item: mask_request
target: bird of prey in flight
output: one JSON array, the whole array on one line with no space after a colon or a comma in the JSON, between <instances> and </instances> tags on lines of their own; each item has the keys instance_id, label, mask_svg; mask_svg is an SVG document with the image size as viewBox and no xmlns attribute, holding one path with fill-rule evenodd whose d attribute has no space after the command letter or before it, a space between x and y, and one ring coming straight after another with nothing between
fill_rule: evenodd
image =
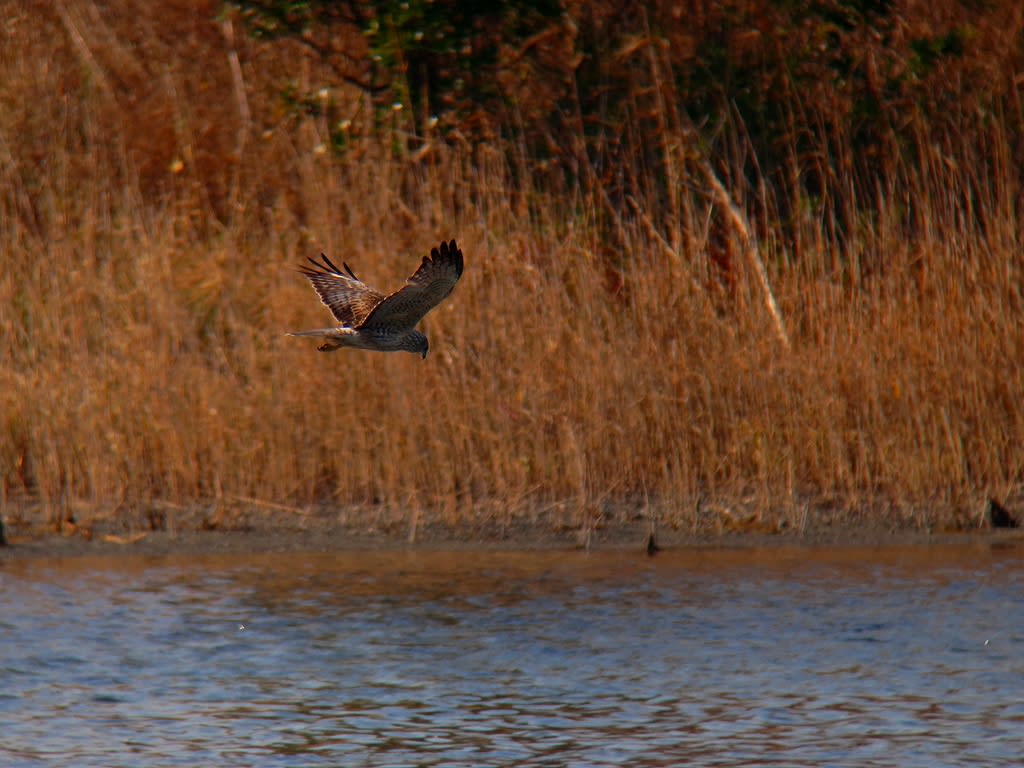
<instances>
[{"instance_id":1,"label":"bird of prey in flight","mask_svg":"<svg viewBox=\"0 0 1024 768\"><path fill-rule=\"evenodd\" d=\"M288 335L317 337L325 340L317 349L326 352L346 347L386 352L405 351L420 354L425 359L429 348L427 337L415 328L424 316L451 293L463 272L464 265L463 254L454 239L434 247L402 288L388 295L381 294L358 279L347 263L343 262L344 271L340 270L325 254L320 255L321 262L308 258L313 267L304 265L298 269L311 283L324 305L328 307L340 325L335 327L295 332Z\"/></svg>"}]
</instances>

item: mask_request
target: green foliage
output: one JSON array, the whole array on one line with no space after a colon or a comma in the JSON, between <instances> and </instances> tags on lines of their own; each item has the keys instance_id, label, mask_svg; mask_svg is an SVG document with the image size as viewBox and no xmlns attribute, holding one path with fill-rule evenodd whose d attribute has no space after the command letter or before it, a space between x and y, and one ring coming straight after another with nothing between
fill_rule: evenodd
<instances>
[{"instance_id":1,"label":"green foliage","mask_svg":"<svg viewBox=\"0 0 1024 768\"><path fill-rule=\"evenodd\" d=\"M911 69L919 78L931 74L942 60L948 58L960 58L965 54L968 36L966 30L957 28L952 30L945 34L930 38L918 38L910 42L911 57L910 62Z\"/></svg>"},{"instance_id":2,"label":"green foliage","mask_svg":"<svg viewBox=\"0 0 1024 768\"><path fill-rule=\"evenodd\" d=\"M721 167L737 168L729 151L749 158L740 168L771 192L783 218L797 217L810 200L817 214L856 227L856 211L828 209L839 204L829 189L841 175L858 186L858 198L871 210L887 173L920 151L922 144L963 130L958 115L997 112L1000 87L991 73L1021 71L1023 52L1004 46L1005 60L986 52L1000 27L1000 3L945 6L910 17L906 4L895 0L782 0L772 3L599 3L562 4L554 0L494 4L475 0L235 0L250 30L257 36L331 40L341 26L354 30L365 51L347 50L347 56L362 59L378 111L375 128L396 126L392 105L406 107L400 123L419 136L457 134L474 142L510 134L517 139L515 173L537 173L573 189L591 167L605 180L608 201L625 212L629 199L647 197L653 206L673 200L679 162L663 139L669 127L701 126L695 142ZM294 92L286 96L291 109L319 117L323 103ZM331 128L331 146L342 151L351 139L343 129ZM632 175L620 167L624 156L639 159L640 174ZM722 150L727 134L735 146Z\"/></svg>"},{"instance_id":3,"label":"green foliage","mask_svg":"<svg viewBox=\"0 0 1024 768\"><path fill-rule=\"evenodd\" d=\"M324 0L235 0L231 4L239 9L249 32L256 38L275 38L301 36L315 27L350 19L352 12L356 10L357 4Z\"/></svg>"},{"instance_id":4,"label":"green foliage","mask_svg":"<svg viewBox=\"0 0 1024 768\"><path fill-rule=\"evenodd\" d=\"M499 53L504 45L520 42L562 16L561 4L554 0L537 0L515 3L495 3L482 0L369 0L348 2L341 0L233 0L251 33L256 37L309 39L318 30L322 31L345 25L358 30L366 41L375 84L378 78L383 85L376 92L382 109L396 102L412 107L417 126L422 130L423 122L441 114L451 114L453 123L499 108L502 96L498 87Z\"/></svg>"}]
</instances>

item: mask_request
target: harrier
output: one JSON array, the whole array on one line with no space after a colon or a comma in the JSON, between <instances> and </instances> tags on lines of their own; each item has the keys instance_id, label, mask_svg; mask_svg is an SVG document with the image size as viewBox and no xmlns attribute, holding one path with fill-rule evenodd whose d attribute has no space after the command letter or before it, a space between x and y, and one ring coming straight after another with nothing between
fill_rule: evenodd
<instances>
[{"instance_id":1,"label":"harrier","mask_svg":"<svg viewBox=\"0 0 1024 768\"><path fill-rule=\"evenodd\" d=\"M338 327L295 332L288 335L319 337L325 340L317 349L326 352L346 347L388 352L405 351L427 356L429 345L426 336L414 328L424 316L451 293L462 274L464 266L463 256L454 239L432 250L401 289L386 296L369 287L357 278L347 263L343 262L344 273L322 253L320 263L309 257L312 267L304 265L298 269L308 280L339 323Z\"/></svg>"}]
</instances>

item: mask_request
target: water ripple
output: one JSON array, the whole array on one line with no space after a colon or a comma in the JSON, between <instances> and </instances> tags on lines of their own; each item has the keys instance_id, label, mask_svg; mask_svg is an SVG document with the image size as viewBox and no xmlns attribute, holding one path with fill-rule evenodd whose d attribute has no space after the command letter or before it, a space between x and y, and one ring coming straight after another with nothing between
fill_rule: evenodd
<instances>
[{"instance_id":1,"label":"water ripple","mask_svg":"<svg viewBox=\"0 0 1024 768\"><path fill-rule=\"evenodd\" d=\"M0 762L6 765L147 766L200 765L397 765L862 766L1017 765L1024 745L1024 569L1018 548L969 546L910 550L790 550L663 553L653 560L621 554L362 554L143 559L137 558L13 561L0 564L2 658L0 662Z\"/></svg>"}]
</instances>

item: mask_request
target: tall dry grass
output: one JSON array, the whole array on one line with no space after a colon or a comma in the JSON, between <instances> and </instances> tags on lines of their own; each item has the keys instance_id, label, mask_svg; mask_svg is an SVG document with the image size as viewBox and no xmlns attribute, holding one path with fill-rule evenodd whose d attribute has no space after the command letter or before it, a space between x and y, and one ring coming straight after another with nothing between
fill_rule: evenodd
<instances>
[{"instance_id":1,"label":"tall dry grass","mask_svg":"<svg viewBox=\"0 0 1024 768\"><path fill-rule=\"evenodd\" d=\"M726 152L712 159L739 220L711 192L691 129L668 113L673 93L649 60L665 114L660 155L672 195L640 191L623 208L612 204L593 171L578 185L538 174L529 182L503 146L430 145L418 155L395 150L403 123L372 137L354 137L344 157L322 151L328 126L275 115L271 81L259 66L272 54L185 7L168 6L161 26L134 23L105 7L69 2L50 12L13 16L0 63L0 241L5 255L0 280L0 471L6 516L27 522L109 518L129 526L166 525L168 513L188 525L230 507L338 510L370 525L414 514L452 525L488 523L575 524L649 509L666 522L702 530L736 524L747 515L766 529L864 517L894 525L973 525L986 495L1018 495L1024 473L1024 348L1019 174L998 121L956 147L925 147L918 161L893 167L872 208L843 177L833 192L847 212L844 226L809 212L787 211ZM323 325L328 316L294 266L322 250L384 290L398 285L432 244L457 236L468 267L453 296L424 322L433 350L428 358L347 351L327 356L284 332ZM252 126L242 125L230 56L240 54ZM770 315L766 285L787 336ZM742 131L728 137L742 155Z\"/></svg>"}]
</instances>

